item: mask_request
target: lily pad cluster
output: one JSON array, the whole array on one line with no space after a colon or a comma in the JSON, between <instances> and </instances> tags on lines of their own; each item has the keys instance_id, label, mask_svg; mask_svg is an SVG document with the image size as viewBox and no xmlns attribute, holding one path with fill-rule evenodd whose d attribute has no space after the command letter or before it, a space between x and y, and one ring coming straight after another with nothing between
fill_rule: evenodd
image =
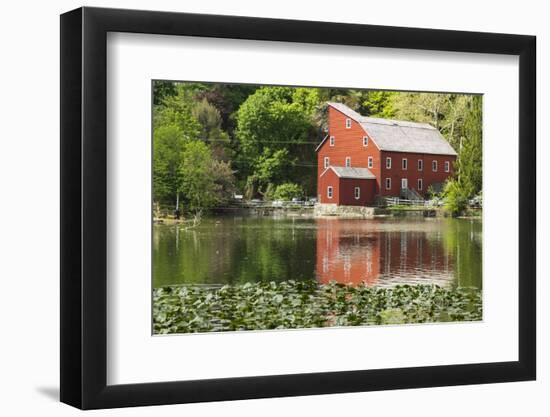
<instances>
[{"instance_id":1,"label":"lily pad cluster","mask_svg":"<svg viewBox=\"0 0 550 417\"><path fill-rule=\"evenodd\" d=\"M482 320L482 306L481 291L473 288L444 288L434 285L404 285L386 288L370 287L363 285L354 286L333 282L322 285L314 281L289 281L279 282L261 282L219 287L183 286L166 286L155 289L153 293L153 325L155 334L258 330L346 326L464 321Z\"/></svg>"}]
</instances>

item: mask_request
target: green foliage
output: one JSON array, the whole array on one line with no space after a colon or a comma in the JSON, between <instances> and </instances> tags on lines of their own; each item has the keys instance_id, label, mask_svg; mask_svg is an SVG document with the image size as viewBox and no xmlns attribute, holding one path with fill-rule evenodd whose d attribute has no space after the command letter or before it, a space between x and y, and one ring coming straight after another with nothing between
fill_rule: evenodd
<instances>
[{"instance_id":1,"label":"green foliage","mask_svg":"<svg viewBox=\"0 0 550 417\"><path fill-rule=\"evenodd\" d=\"M182 129L178 126L174 124L170 124L161 126L155 129L153 137L153 200L167 203L175 203L178 190L180 186L180 177L178 172L181 161L182 152L184 148L184 135Z\"/></svg>"},{"instance_id":2,"label":"green foliage","mask_svg":"<svg viewBox=\"0 0 550 417\"><path fill-rule=\"evenodd\" d=\"M467 108L464 125L464 134L460 148L459 157L456 166L459 181L466 193L470 198L482 191L482 162L483 156L482 152L483 148L482 143L482 96L472 96L471 100Z\"/></svg>"},{"instance_id":3,"label":"green foliage","mask_svg":"<svg viewBox=\"0 0 550 417\"><path fill-rule=\"evenodd\" d=\"M177 88L177 94L170 96L164 98L162 105L154 107L153 121L155 129L163 126L174 125L180 129L184 140L192 140L200 138L201 129L201 125L192 114L192 110L194 105L193 97L189 91L178 83Z\"/></svg>"},{"instance_id":4,"label":"green foliage","mask_svg":"<svg viewBox=\"0 0 550 417\"><path fill-rule=\"evenodd\" d=\"M307 141L314 129L313 122L313 113L318 102L317 91L313 89L282 87L262 87L249 96L239 109L236 116L237 124L236 135L241 153L240 160L244 176L254 176L253 180L261 183L274 182L291 175L294 162L290 157L281 161L281 157L296 153L300 149L294 145L302 144Z\"/></svg>"},{"instance_id":5,"label":"green foliage","mask_svg":"<svg viewBox=\"0 0 550 417\"><path fill-rule=\"evenodd\" d=\"M215 184L211 174L211 154L209 149L206 144L200 141L191 141L186 144L182 154L182 161L179 168L179 173L181 180L180 190L185 197L185 202L188 209L195 211L213 206L215 200L213 194L214 194Z\"/></svg>"},{"instance_id":6,"label":"green foliage","mask_svg":"<svg viewBox=\"0 0 550 417\"><path fill-rule=\"evenodd\" d=\"M233 132L235 125L235 114L242 103L246 100L248 96L254 93L260 87L252 85L228 84L213 84L208 88L197 93L196 98L198 100L206 99L211 104L219 111L222 121L222 128L229 133Z\"/></svg>"},{"instance_id":7,"label":"green foliage","mask_svg":"<svg viewBox=\"0 0 550 417\"><path fill-rule=\"evenodd\" d=\"M205 99L195 104L192 110L192 114L201 126L200 138L204 141L211 140L219 140L221 135L221 117L219 111Z\"/></svg>"},{"instance_id":8,"label":"green foliage","mask_svg":"<svg viewBox=\"0 0 550 417\"><path fill-rule=\"evenodd\" d=\"M276 200L290 201L294 198L299 198L303 197L303 190L301 186L297 184L293 183L283 183L285 184L278 185L273 192L272 198Z\"/></svg>"},{"instance_id":9,"label":"green foliage","mask_svg":"<svg viewBox=\"0 0 550 417\"><path fill-rule=\"evenodd\" d=\"M176 87L174 82L158 80L153 82L153 101L154 105L158 105L162 104L165 98L176 94Z\"/></svg>"},{"instance_id":10,"label":"green foliage","mask_svg":"<svg viewBox=\"0 0 550 417\"><path fill-rule=\"evenodd\" d=\"M200 286L174 286L155 289L153 293L153 314L154 334L252 330L283 329L321 327L464 321L477 321L482 319L482 300L480 291L468 288L447 289L432 285L398 286L391 288L369 287L362 285L356 287L335 283L320 285L315 281L289 281L278 282L261 282L215 288Z\"/></svg>"},{"instance_id":11,"label":"green foliage","mask_svg":"<svg viewBox=\"0 0 550 417\"><path fill-rule=\"evenodd\" d=\"M445 208L454 215L458 215L467 207L468 201L468 195L465 189L460 185L459 181L455 179L451 179L446 182L445 187L443 191L443 195L445 200Z\"/></svg>"},{"instance_id":12,"label":"green foliage","mask_svg":"<svg viewBox=\"0 0 550 417\"><path fill-rule=\"evenodd\" d=\"M210 163L210 174L214 183L213 192L214 202L214 206L222 206L228 203L236 191L235 188L235 182L234 173L229 162L212 159Z\"/></svg>"},{"instance_id":13,"label":"green foliage","mask_svg":"<svg viewBox=\"0 0 550 417\"><path fill-rule=\"evenodd\" d=\"M455 164L456 178L449 180L446 185L443 193L446 201L446 206L448 210L456 216L465 210L468 204L468 200L481 193L482 189L482 96L471 96L466 107L466 112L464 118L463 135L460 139L459 155Z\"/></svg>"},{"instance_id":14,"label":"green foliage","mask_svg":"<svg viewBox=\"0 0 550 417\"><path fill-rule=\"evenodd\" d=\"M207 88L204 84L193 83L191 84L175 84L175 92L164 94L160 105L154 106L154 123L153 154L154 162L153 166L154 200L163 203L174 204L180 196L185 210L197 211L225 204L234 192L235 179L229 162L222 161L226 156L225 148L229 143L229 137L221 128L221 117L218 110L205 100L197 101L195 96ZM166 85L161 89L159 84L158 91L166 91ZM213 143L208 145L200 140Z\"/></svg>"},{"instance_id":15,"label":"green foliage","mask_svg":"<svg viewBox=\"0 0 550 417\"><path fill-rule=\"evenodd\" d=\"M394 110L392 104L393 97L401 93L384 91L368 91L360 104L360 108L359 109L361 114L368 116L380 118L392 118L394 115Z\"/></svg>"},{"instance_id":16,"label":"green foliage","mask_svg":"<svg viewBox=\"0 0 550 417\"><path fill-rule=\"evenodd\" d=\"M211 151L205 143L200 141L190 141L185 144L182 154L182 161L179 168L180 182L180 190L184 198L185 209L192 211L199 211L203 209L208 209L224 203L230 198L234 190L233 187L234 180L232 171L228 163L212 159Z\"/></svg>"},{"instance_id":17,"label":"green foliage","mask_svg":"<svg viewBox=\"0 0 550 417\"><path fill-rule=\"evenodd\" d=\"M201 140L208 142L215 158L218 159L226 159L231 152L229 145L230 143L229 136L222 128L222 119L218 109L207 101L205 97L200 101L196 102L192 110L192 114L199 123L201 127L201 131L199 136Z\"/></svg>"}]
</instances>

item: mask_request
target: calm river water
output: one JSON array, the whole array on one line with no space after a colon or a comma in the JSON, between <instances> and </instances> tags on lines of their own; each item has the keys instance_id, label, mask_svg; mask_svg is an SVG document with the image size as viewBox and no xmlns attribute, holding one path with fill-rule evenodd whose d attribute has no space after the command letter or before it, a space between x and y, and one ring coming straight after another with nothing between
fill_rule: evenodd
<instances>
[{"instance_id":1,"label":"calm river water","mask_svg":"<svg viewBox=\"0 0 550 417\"><path fill-rule=\"evenodd\" d=\"M413 217L364 220L329 218L318 219L304 218L284 218L241 216L221 216L213 218L203 218L199 226L190 230L183 230L181 225L155 225L153 232L153 281L155 287L177 284L233 284L264 280L269 281L316 279L323 283L333 280L344 283L365 282L369 285L388 286L397 284L434 283L444 286L482 286L482 223L478 220Z\"/></svg>"}]
</instances>

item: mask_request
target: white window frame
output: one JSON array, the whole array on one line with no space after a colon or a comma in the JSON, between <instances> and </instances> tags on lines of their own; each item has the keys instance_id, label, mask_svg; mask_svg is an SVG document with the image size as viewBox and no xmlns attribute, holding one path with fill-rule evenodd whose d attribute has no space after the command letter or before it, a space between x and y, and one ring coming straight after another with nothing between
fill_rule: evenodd
<instances>
[{"instance_id":1,"label":"white window frame","mask_svg":"<svg viewBox=\"0 0 550 417\"><path fill-rule=\"evenodd\" d=\"M408 178L401 178L401 189L406 189L410 188L408 186ZM405 187L402 186L405 184Z\"/></svg>"},{"instance_id":2,"label":"white window frame","mask_svg":"<svg viewBox=\"0 0 550 417\"><path fill-rule=\"evenodd\" d=\"M348 155L345 159L345 167L351 167L351 157L349 156Z\"/></svg>"},{"instance_id":3,"label":"white window frame","mask_svg":"<svg viewBox=\"0 0 550 417\"><path fill-rule=\"evenodd\" d=\"M333 186L327 186L327 197L328 199L332 199L333 197Z\"/></svg>"},{"instance_id":4,"label":"white window frame","mask_svg":"<svg viewBox=\"0 0 550 417\"><path fill-rule=\"evenodd\" d=\"M329 146L334 147L335 145L335 136L330 136L329 139Z\"/></svg>"},{"instance_id":5,"label":"white window frame","mask_svg":"<svg viewBox=\"0 0 550 417\"><path fill-rule=\"evenodd\" d=\"M419 178L417 181L417 189L420 191L424 190L423 189L423 179Z\"/></svg>"},{"instance_id":6,"label":"white window frame","mask_svg":"<svg viewBox=\"0 0 550 417\"><path fill-rule=\"evenodd\" d=\"M433 172L437 172L438 170L438 161L436 160L432 160L432 170Z\"/></svg>"},{"instance_id":7,"label":"white window frame","mask_svg":"<svg viewBox=\"0 0 550 417\"><path fill-rule=\"evenodd\" d=\"M363 136L363 146L366 147L368 146L368 136Z\"/></svg>"},{"instance_id":8,"label":"white window frame","mask_svg":"<svg viewBox=\"0 0 550 417\"><path fill-rule=\"evenodd\" d=\"M447 173L451 172L450 171L450 163L449 161L445 161L444 164L444 171Z\"/></svg>"},{"instance_id":9,"label":"white window frame","mask_svg":"<svg viewBox=\"0 0 550 417\"><path fill-rule=\"evenodd\" d=\"M392 167L392 158L390 157L386 157L386 169L391 169Z\"/></svg>"},{"instance_id":10,"label":"white window frame","mask_svg":"<svg viewBox=\"0 0 550 417\"><path fill-rule=\"evenodd\" d=\"M402 170L407 170L408 168L408 159L406 158L402 158Z\"/></svg>"},{"instance_id":11,"label":"white window frame","mask_svg":"<svg viewBox=\"0 0 550 417\"><path fill-rule=\"evenodd\" d=\"M354 196L356 200L360 199L360 187L355 187L354 190Z\"/></svg>"},{"instance_id":12,"label":"white window frame","mask_svg":"<svg viewBox=\"0 0 550 417\"><path fill-rule=\"evenodd\" d=\"M423 171L423 161L422 159L418 159L417 166L418 171Z\"/></svg>"},{"instance_id":13,"label":"white window frame","mask_svg":"<svg viewBox=\"0 0 550 417\"><path fill-rule=\"evenodd\" d=\"M330 163L330 158L326 156L324 158L324 168L327 169L329 167Z\"/></svg>"},{"instance_id":14,"label":"white window frame","mask_svg":"<svg viewBox=\"0 0 550 417\"><path fill-rule=\"evenodd\" d=\"M346 129L350 129L352 125L352 123L351 118L346 118L345 124L346 128Z\"/></svg>"},{"instance_id":15,"label":"white window frame","mask_svg":"<svg viewBox=\"0 0 550 417\"><path fill-rule=\"evenodd\" d=\"M373 168L373 158L374 157L370 156L368 158L368 168Z\"/></svg>"},{"instance_id":16,"label":"white window frame","mask_svg":"<svg viewBox=\"0 0 550 417\"><path fill-rule=\"evenodd\" d=\"M391 190L391 178L387 177L389 178L385 178L385 186L386 190Z\"/></svg>"}]
</instances>

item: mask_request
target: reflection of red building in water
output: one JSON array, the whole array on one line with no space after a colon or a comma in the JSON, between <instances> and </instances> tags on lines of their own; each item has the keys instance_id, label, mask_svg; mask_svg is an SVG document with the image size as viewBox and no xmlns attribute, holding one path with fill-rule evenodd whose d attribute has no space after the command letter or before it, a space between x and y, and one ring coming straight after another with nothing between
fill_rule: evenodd
<instances>
[{"instance_id":1,"label":"reflection of red building in water","mask_svg":"<svg viewBox=\"0 0 550 417\"><path fill-rule=\"evenodd\" d=\"M379 237L377 233L373 233L371 237L353 226L354 220L328 219L317 219L317 274L319 282L327 283L333 280L338 282L358 284L362 282L369 284L375 284L380 272L380 252Z\"/></svg>"},{"instance_id":2,"label":"reflection of red building in water","mask_svg":"<svg viewBox=\"0 0 550 417\"><path fill-rule=\"evenodd\" d=\"M333 281L356 285L363 282L369 285L387 285L409 283L437 283L441 285L448 284L453 278L453 260L437 234L432 235L424 231L401 231L397 225L393 230L391 224L372 221L319 218L317 222L317 254L316 271L319 282L326 283Z\"/></svg>"}]
</instances>

